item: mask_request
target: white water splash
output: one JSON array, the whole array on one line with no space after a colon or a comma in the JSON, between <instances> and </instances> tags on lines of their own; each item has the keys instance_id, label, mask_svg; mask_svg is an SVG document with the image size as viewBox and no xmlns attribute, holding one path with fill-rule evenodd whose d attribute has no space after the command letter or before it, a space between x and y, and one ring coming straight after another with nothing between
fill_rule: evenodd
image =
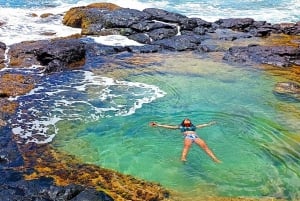
<instances>
[{"instance_id":1,"label":"white water splash","mask_svg":"<svg viewBox=\"0 0 300 201\"><path fill-rule=\"evenodd\" d=\"M53 75L58 77L47 78L44 83L40 83L39 86L26 95L18 98L21 103L16 118L11 120L11 124L15 135L17 135L25 140L25 142L46 143L50 143L58 132L56 124L62 121L69 121L92 122L97 121L102 118L108 118L114 116L125 116L133 114L144 105L162 97L166 94L156 86L137 82L132 82L115 80L111 78L103 77L87 71L74 71L72 72L67 72L67 75L61 74Z\"/></svg>"}]
</instances>

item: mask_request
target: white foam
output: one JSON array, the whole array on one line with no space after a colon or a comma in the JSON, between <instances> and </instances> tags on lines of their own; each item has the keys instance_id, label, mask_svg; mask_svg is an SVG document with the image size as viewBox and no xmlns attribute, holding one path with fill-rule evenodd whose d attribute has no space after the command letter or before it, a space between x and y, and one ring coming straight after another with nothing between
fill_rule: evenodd
<instances>
[{"instance_id":1,"label":"white foam","mask_svg":"<svg viewBox=\"0 0 300 201\"><path fill-rule=\"evenodd\" d=\"M90 37L88 37L92 39L97 43L99 43L104 45L121 46L140 46L145 45L140 43L139 43L133 40L127 38L127 37L119 35L108 35L108 36Z\"/></svg>"},{"instance_id":2,"label":"white foam","mask_svg":"<svg viewBox=\"0 0 300 201\"><path fill-rule=\"evenodd\" d=\"M69 36L70 35L81 32L81 30L62 25L63 12L68 10L63 11L58 7L50 9L36 9L14 8L1 8L0 17L1 21L5 24L1 26L0 33L0 41L1 41L8 45L25 41L34 40L49 39L57 37ZM41 18L40 15L44 13L51 13L54 14L46 18ZM34 18L33 14L37 14L38 16ZM46 34L55 34L53 35L44 35Z\"/></svg>"},{"instance_id":3,"label":"white foam","mask_svg":"<svg viewBox=\"0 0 300 201\"><path fill-rule=\"evenodd\" d=\"M13 128L13 132L23 138L26 142L47 143L52 141L58 131L56 124L61 121L69 121L78 120L84 122L92 122L104 117L123 116L132 115L145 104L149 103L165 95L157 86L136 82L132 82L115 80L111 78L105 77L86 71L73 71L66 74L68 75L58 74L57 77L47 79L25 96L19 97L20 101L20 105L17 117L11 120L11 124ZM60 81L65 79L65 84Z\"/></svg>"},{"instance_id":4,"label":"white foam","mask_svg":"<svg viewBox=\"0 0 300 201\"><path fill-rule=\"evenodd\" d=\"M194 3L190 2L179 4L173 7L176 11L189 17L198 17L210 22L213 22L220 19L229 18L244 18L249 17L254 19L258 21L266 21L271 23L294 22L298 22L300 19L299 11L300 9L300 0L294 0L280 6L275 5L271 5L268 7L249 7L246 9L241 9L231 8L227 6L226 8L221 6L217 3L211 2L207 3L195 2ZM251 2L250 0L246 2Z\"/></svg>"}]
</instances>

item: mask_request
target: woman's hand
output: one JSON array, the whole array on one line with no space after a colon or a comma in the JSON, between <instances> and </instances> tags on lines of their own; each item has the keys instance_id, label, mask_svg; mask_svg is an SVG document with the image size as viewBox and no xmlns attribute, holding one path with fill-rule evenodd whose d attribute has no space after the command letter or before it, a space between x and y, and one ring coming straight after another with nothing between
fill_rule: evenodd
<instances>
[{"instance_id":1,"label":"woman's hand","mask_svg":"<svg viewBox=\"0 0 300 201\"><path fill-rule=\"evenodd\" d=\"M212 121L208 124L211 125L213 125L217 123L216 121Z\"/></svg>"}]
</instances>

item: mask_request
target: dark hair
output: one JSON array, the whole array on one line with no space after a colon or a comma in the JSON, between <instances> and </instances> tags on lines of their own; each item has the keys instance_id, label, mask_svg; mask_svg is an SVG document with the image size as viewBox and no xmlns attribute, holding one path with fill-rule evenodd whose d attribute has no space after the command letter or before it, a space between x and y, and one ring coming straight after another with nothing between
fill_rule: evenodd
<instances>
[{"instance_id":1,"label":"dark hair","mask_svg":"<svg viewBox=\"0 0 300 201\"><path fill-rule=\"evenodd\" d=\"M186 119L183 119L180 125L184 127L185 126L184 122L185 120L189 120L192 128L192 126L194 126L192 122L189 118L184 118Z\"/></svg>"}]
</instances>

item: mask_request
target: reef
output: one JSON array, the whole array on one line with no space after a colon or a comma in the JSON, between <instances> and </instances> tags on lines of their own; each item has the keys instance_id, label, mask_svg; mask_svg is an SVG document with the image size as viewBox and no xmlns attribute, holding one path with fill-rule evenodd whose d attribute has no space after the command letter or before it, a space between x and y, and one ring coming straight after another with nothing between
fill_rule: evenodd
<instances>
[{"instance_id":1,"label":"reef","mask_svg":"<svg viewBox=\"0 0 300 201\"><path fill-rule=\"evenodd\" d=\"M69 155L59 153L50 145L40 145L32 143L25 144L11 131L8 120L14 113L19 103L12 98L28 93L33 89L38 78L34 75L22 73L22 69L28 68L34 65L38 66L45 77L51 73L83 68L90 68L93 60L106 60L104 58L123 53L134 55L148 53L158 53L163 54L172 52L191 51L196 54L211 57L217 56L224 62L247 65L256 64L262 68L289 78L292 82L281 82L274 86L274 94L280 98L284 97L291 98L295 101L300 101L300 92L299 88L300 76L300 22L294 23L271 24L264 21L256 21L250 18L239 18L223 19L213 22L208 22L199 18L190 18L183 15L155 8L148 8L141 11L133 9L124 8L108 3L97 3L86 6L73 8L66 12L63 19L65 25L81 29L81 34L52 40L28 41L11 45L8 50L6 44L0 42L0 69L8 69L8 71L0 71L0 170L2 176L0 180L0 197L4 200L107 200L170 200L171 193L158 184L145 181L96 166L81 163ZM121 35L144 45L141 46L109 46L96 43L86 36L100 36L112 34ZM0 26L5 26L5 22L0 22ZM42 16L47 18L51 13ZM19 69L18 73L12 70ZM232 198L227 198L231 200L239 200ZM212 200L224 200L215 198Z\"/></svg>"}]
</instances>

